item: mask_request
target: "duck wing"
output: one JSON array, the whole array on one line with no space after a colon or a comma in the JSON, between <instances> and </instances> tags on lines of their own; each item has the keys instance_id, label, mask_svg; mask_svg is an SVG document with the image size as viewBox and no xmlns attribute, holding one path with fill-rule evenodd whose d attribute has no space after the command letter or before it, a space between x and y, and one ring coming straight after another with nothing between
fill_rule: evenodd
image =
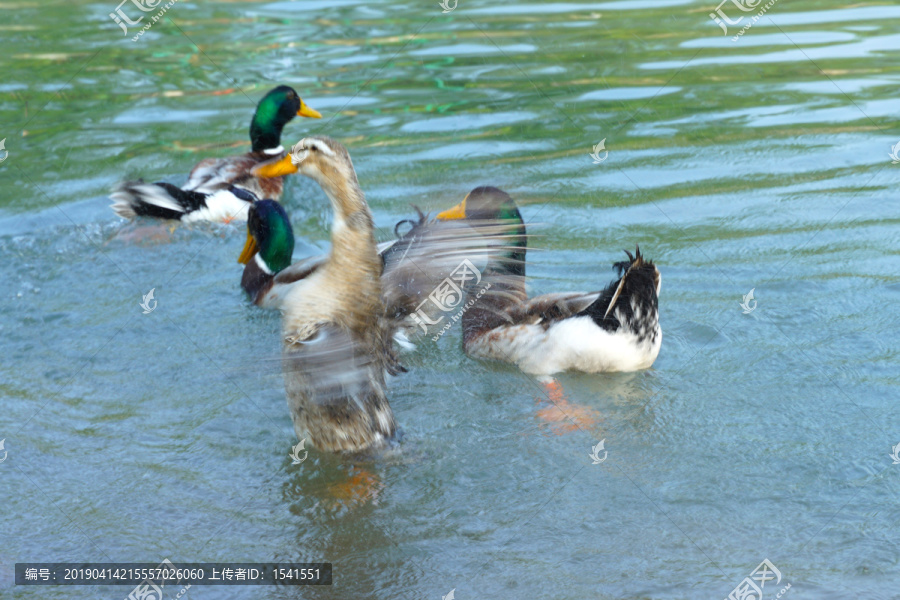
<instances>
[{"instance_id":1,"label":"duck wing","mask_svg":"<svg viewBox=\"0 0 900 600\"><path fill-rule=\"evenodd\" d=\"M462 268L479 282L491 252L484 231L479 231L463 221L428 221L426 215L417 210L420 217L415 221L405 221L413 226L383 252L382 296L387 315L394 319L402 319L415 312L424 301L449 278L453 280Z\"/></svg>"},{"instance_id":2,"label":"duck wing","mask_svg":"<svg viewBox=\"0 0 900 600\"><path fill-rule=\"evenodd\" d=\"M370 344L356 334L332 323L319 325L313 334L304 339L286 339L282 357L285 384L291 415L299 435L301 431L309 431L314 446L329 451L356 452L392 438L396 432L396 424L386 396L383 365L370 348Z\"/></svg>"},{"instance_id":3,"label":"duck wing","mask_svg":"<svg viewBox=\"0 0 900 600\"><path fill-rule=\"evenodd\" d=\"M575 316L582 312L598 299L600 292L567 292L565 293L551 293L539 295L519 304L511 304L507 312L511 322L516 324L541 323L549 324L551 322Z\"/></svg>"},{"instance_id":4,"label":"duck wing","mask_svg":"<svg viewBox=\"0 0 900 600\"><path fill-rule=\"evenodd\" d=\"M181 189L209 194L226 188L237 181L240 177L247 174L253 166L259 163L259 159L253 152L240 155L221 158L210 158L202 160L191 170L187 183Z\"/></svg>"},{"instance_id":5,"label":"duck wing","mask_svg":"<svg viewBox=\"0 0 900 600\"><path fill-rule=\"evenodd\" d=\"M302 379L304 384L304 395L308 401L321 406L335 406L350 403L361 409L373 391L370 375L375 368L375 362L371 354L364 351L365 344L351 333L335 324L326 324L318 327L313 335L304 340L294 339L287 342L283 354L283 366L286 377Z\"/></svg>"},{"instance_id":6,"label":"duck wing","mask_svg":"<svg viewBox=\"0 0 900 600\"><path fill-rule=\"evenodd\" d=\"M275 277L275 284L280 285L288 285L306 278L315 272L328 261L328 255L318 255L304 259L292 264L278 273Z\"/></svg>"}]
</instances>

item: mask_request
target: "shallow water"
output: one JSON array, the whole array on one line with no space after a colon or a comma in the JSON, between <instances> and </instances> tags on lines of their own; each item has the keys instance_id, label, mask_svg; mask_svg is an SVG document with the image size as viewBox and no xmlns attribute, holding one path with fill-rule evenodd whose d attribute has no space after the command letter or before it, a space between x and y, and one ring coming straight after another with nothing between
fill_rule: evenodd
<instances>
[{"instance_id":1,"label":"shallow water","mask_svg":"<svg viewBox=\"0 0 900 600\"><path fill-rule=\"evenodd\" d=\"M0 526L0 596L15 598L124 598L126 587L14 588L13 564L28 561L329 561L335 565L332 588L192 587L187 598L439 598L455 588L457 598L724 598L766 557L784 577L763 590L768 600L789 582L786 598L897 598L900 469L889 456L900 438L897 371L898 233L897 166L888 155L897 140L899 11L896 6L781 0L735 43L707 16L716 6L691 0L504 4L465 0L445 15L436 2L335 1L179 3L135 43L108 18L116 2L27 1L4 7L0 118L9 156L0 166L0 273L6 284L0 299L0 434L9 457L0 464L4 510ZM179 181L196 160L243 150L254 103L274 83L291 83L325 119L290 123L284 141L324 132L348 145L384 240L412 202L432 211L455 204L475 185L496 184L517 197L535 238L528 265L532 292L601 288L613 277L609 266L636 243L660 265L663 346L654 368L636 374L560 375L561 392L552 392L507 366L480 363L462 356L458 329L404 357L410 372L393 381L391 401L405 434L400 452L358 464L312 451L304 464L291 466L293 434L278 368L278 316L249 307L238 286L243 230L236 226L166 227L124 224L108 210L108 187L125 176ZM314 184L294 178L284 197L298 236L297 258L327 249L330 211ZM152 287L159 307L145 316L137 304ZM602 438L609 458L596 466L587 455ZM603 139L609 156L596 166L587 154ZM738 303L753 288L757 306L745 315Z\"/></svg>"}]
</instances>

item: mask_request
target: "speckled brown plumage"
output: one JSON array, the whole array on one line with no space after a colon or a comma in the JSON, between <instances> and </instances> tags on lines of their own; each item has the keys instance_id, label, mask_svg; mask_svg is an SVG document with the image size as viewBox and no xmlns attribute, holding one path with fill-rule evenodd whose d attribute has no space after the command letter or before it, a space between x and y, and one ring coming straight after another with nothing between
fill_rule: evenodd
<instances>
[{"instance_id":1,"label":"speckled brown plumage","mask_svg":"<svg viewBox=\"0 0 900 600\"><path fill-rule=\"evenodd\" d=\"M285 384L292 419L298 438L308 432L313 446L329 452L359 452L376 448L388 443L395 436L396 424L385 391L385 371L391 366L392 356L381 297L381 259L377 253L372 217L359 186L349 155L342 145L327 138L316 137L303 139L292 150L299 172L317 181L331 200L335 215L332 230L332 249L325 264L290 288L282 304L283 357Z\"/></svg>"},{"instance_id":2,"label":"speckled brown plumage","mask_svg":"<svg viewBox=\"0 0 900 600\"><path fill-rule=\"evenodd\" d=\"M258 164L283 157L286 153L269 154L251 151L244 154L216 159L212 158L201 160L192 170L189 177L189 184L184 187L190 190L201 189L208 193L227 188L232 185L236 185L251 191L259 198L265 198L279 200L283 192L284 182L284 177L262 178L252 174L251 170Z\"/></svg>"}]
</instances>

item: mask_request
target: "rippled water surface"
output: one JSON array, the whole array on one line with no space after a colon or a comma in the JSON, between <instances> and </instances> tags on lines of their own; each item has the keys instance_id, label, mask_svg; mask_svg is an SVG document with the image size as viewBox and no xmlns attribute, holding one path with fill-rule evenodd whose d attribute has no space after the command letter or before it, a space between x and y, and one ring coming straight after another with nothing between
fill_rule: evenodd
<instances>
[{"instance_id":1,"label":"rippled water surface","mask_svg":"<svg viewBox=\"0 0 900 600\"><path fill-rule=\"evenodd\" d=\"M14 587L13 563L30 561L330 561L335 569L331 588L192 587L187 598L440 598L455 588L455 598L724 598L766 557L783 576L764 588L764 598L814 598L896 599L900 570L900 468L889 456L900 438L897 323L900 288L898 172L888 153L900 137L900 8L889 3L781 0L734 42L753 11L725 35L709 16L717 6L694 0L567 2L461 0L451 14L429 1L179 2L135 43L109 17L117 2L11 0L2 7L0 121L8 157L0 165L0 435L8 455L0 465L0 597L124 599L124 587ZM384 240L414 202L430 212L456 203L476 184L501 186L518 198L535 237L528 267L532 293L599 288L612 279L610 265L637 242L662 270L662 351L652 370L633 374L563 375L555 393L507 366L480 363L462 355L458 329L404 357L410 372L394 381L390 398L405 434L399 453L357 464L313 451L299 467L288 456L295 441L279 372L279 316L250 307L239 288L242 227L124 224L108 208L107 190L120 178L181 181L197 159L243 151L254 104L275 83L290 83L325 119L289 123L284 143L318 132L348 145ZM296 259L328 248L330 208L314 183L293 178L284 197L298 237ZM159 307L145 316L137 303L153 287ZM609 458L596 466L587 455L602 439ZM609 154L599 165L588 154L602 139ZM758 305L747 315L738 304L752 288ZM733 21L740 11L728 2L720 7Z\"/></svg>"}]
</instances>

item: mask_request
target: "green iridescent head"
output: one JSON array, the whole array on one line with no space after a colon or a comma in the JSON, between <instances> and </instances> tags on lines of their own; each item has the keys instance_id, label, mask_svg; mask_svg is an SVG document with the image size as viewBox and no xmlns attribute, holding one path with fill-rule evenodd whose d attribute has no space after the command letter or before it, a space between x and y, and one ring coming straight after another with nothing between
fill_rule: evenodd
<instances>
[{"instance_id":1,"label":"green iridescent head","mask_svg":"<svg viewBox=\"0 0 900 600\"><path fill-rule=\"evenodd\" d=\"M248 222L248 235L247 242L238 261L246 265L257 253L260 259L272 274L276 274L291 265L295 241L290 221L287 214L281 204L272 200L262 200L257 202L249 209Z\"/></svg>"},{"instance_id":2,"label":"green iridescent head","mask_svg":"<svg viewBox=\"0 0 900 600\"><path fill-rule=\"evenodd\" d=\"M484 227L492 230L494 236L502 239L502 250L493 256L491 261L496 269L516 274L524 274L525 253L527 242L525 225L515 201L504 191L492 186L484 186L473 189L460 204L437 215L437 220L466 220L476 227Z\"/></svg>"},{"instance_id":3,"label":"green iridescent head","mask_svg":"<svg viewBox=\"0 0 900 600\"><path fill-rule=\"evenodd\" d=\"M283 127L296 116L301 116L315 118L321 118L321 114L307 106L292 87L282 85L275 88L266 94L258 104L250 128L250 135L253 152L260 152L277 148L281 145L280 139Z\"/></svg>"}]
</instances>

